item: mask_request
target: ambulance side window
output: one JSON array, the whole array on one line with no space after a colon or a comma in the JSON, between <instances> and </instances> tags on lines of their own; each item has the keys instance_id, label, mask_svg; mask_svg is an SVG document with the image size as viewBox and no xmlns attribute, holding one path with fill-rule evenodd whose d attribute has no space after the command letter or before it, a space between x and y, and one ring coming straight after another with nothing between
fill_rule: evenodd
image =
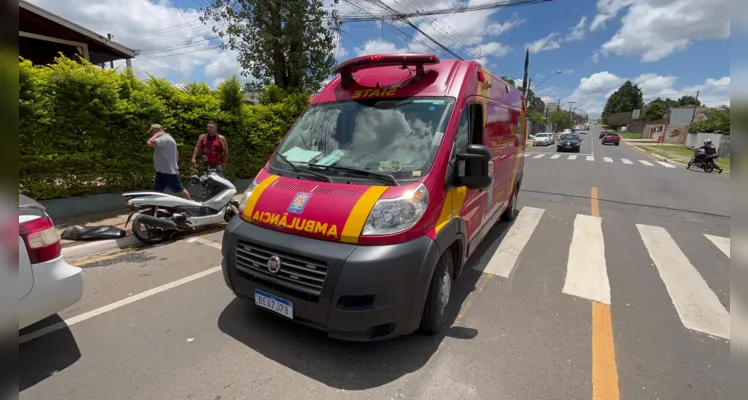
<instances>
[{"instance_id":1,"label":"ambulance side window","mask_svg":"<svg viewBox=\"0 0 748 400\"><path fill-rule=\"evenodd\" d=\"M462 112L455 139L455 154L458 153L466 148L468 144L483 144L483 112L481 104L469 104Z\"/></svg>"},{"instance_id":2,"label":"ambulance side window","mask_svg":"<svg viewBox=\"0 0 748 400\"><path fill-rule=\"evenodd\" d=\"M458 125L457 132L455 140L455 153L459 153L465 149L468 143L469 133L469 108L466 108L462 113L460 121Z\"/></svg>"}]
</instances>

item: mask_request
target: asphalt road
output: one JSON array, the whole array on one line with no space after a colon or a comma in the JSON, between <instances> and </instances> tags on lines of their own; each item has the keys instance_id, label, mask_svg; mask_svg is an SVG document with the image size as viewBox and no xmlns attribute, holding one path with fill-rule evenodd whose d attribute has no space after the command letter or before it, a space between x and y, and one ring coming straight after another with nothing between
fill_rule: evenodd
<instances>
[{"instance_id":1,"label":"asphalt road","mask_svg":"<svg viewBox=\"0 0 748 400\"><path fill-rule=\"evenodd\" d=\"M333 341L323 334L260 311L253 306L234 299L219 273L221 232L215 232L157 247L85 260L85 298L58 316L22 332L24 336L57 323L64 327L20 344L20 399L209 399L462 399L727 399L730 343L725 331L729 320L729 177L665 167L623 145L601 147L594 129L586 137L579 159L551 158L556 149L529 148L529 152L546 154L541 158L526 157L524 188L520 196L521 215L512 225L499 223L478 251L453 290L453 326L441 337L428 337L418 334L372 345Z\"/></svg>"}]
</instances>

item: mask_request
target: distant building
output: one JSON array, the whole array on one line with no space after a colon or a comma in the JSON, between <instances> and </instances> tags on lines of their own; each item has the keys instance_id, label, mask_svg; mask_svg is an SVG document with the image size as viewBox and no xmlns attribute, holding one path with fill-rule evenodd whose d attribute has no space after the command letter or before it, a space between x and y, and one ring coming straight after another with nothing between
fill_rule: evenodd
<instances>
[{"instance_id":1,"label":"distant building","mask_svg":"<svg viewBox=\"0 0 748 400\"><path fill-rule=\"evenodd\" d=\"M558 110L559 106L559 104L557 103L546 103L545 105L544 114L548 115L553 112Z\"/></svg>"},{"instance_id":2,"label":"distant building","mask_svg":"<svg viewBox=\"0 0 748 400\"><path fill-rule=\"evenodd\" d=\"M709 108L698 106L680 106L682 107L671 108L665 115L665 119L668 119L668 126L683 127L687 126L696 121L696 116L701 116L703 119L703 113Z\"/></svg>"},{"instance_id":3,"label":"distant building","mask_svg":"<svg viewBox=\"0 0 748 400\"><path fill-rule=\"evenodd\" d=\"M61 53L70 58L78 56L95 64L102 64L118 60L126 60L129 66L130 60L139 54L139 50L130 49L99 34L32 4L25 0L19 0L19 56L36 64L43 65L53 63L55 58Z\"/></svg>"}]
</instances>

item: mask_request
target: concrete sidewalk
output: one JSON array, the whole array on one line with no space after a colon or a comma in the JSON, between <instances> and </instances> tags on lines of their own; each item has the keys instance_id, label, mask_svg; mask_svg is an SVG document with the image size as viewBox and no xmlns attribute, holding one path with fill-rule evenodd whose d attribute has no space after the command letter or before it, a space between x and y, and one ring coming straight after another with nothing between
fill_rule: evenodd
<instances>
[{"instance_id":1,"label":"concrete sidewalk","mask_svg":"<svg viewBox=\"0 0 748 400\"><path fill-rule=\"evenodd\" d=\"M120 250L145 245L132 234L130 223L125 229L125 224L129 211L124 206L122 210L71 217L55 219L54 221L58 236L68 227L77 225L82 226L113 226L126 231L127 235L124 238L92 241L88 240L79 241L62 239L61 242L63 255L68 259L82 258L116 250ZM242 198L243 192L234 196L234 200L238 201Z\"/></svg>"}]
</instances>

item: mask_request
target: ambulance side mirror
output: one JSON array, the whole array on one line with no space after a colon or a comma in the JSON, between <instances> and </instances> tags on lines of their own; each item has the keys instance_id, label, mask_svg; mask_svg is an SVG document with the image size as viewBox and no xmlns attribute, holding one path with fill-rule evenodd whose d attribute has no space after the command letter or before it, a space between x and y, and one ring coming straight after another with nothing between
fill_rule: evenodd
<instances>
[{"instance_id":1,"label":"ambulance side mirror","mask_svg":"<svg viewBox=\"0 0 748 400\"><path fill-rule=\"evenodd\" d=\"M472 144L467 146L466 152L456 154L457 164L455 182L455 186L465 186L470 189L482 189L487 187L491 184L492 178L492 171L490 171L491 151L485 146Z\"/></svg>"}]
</instances>

